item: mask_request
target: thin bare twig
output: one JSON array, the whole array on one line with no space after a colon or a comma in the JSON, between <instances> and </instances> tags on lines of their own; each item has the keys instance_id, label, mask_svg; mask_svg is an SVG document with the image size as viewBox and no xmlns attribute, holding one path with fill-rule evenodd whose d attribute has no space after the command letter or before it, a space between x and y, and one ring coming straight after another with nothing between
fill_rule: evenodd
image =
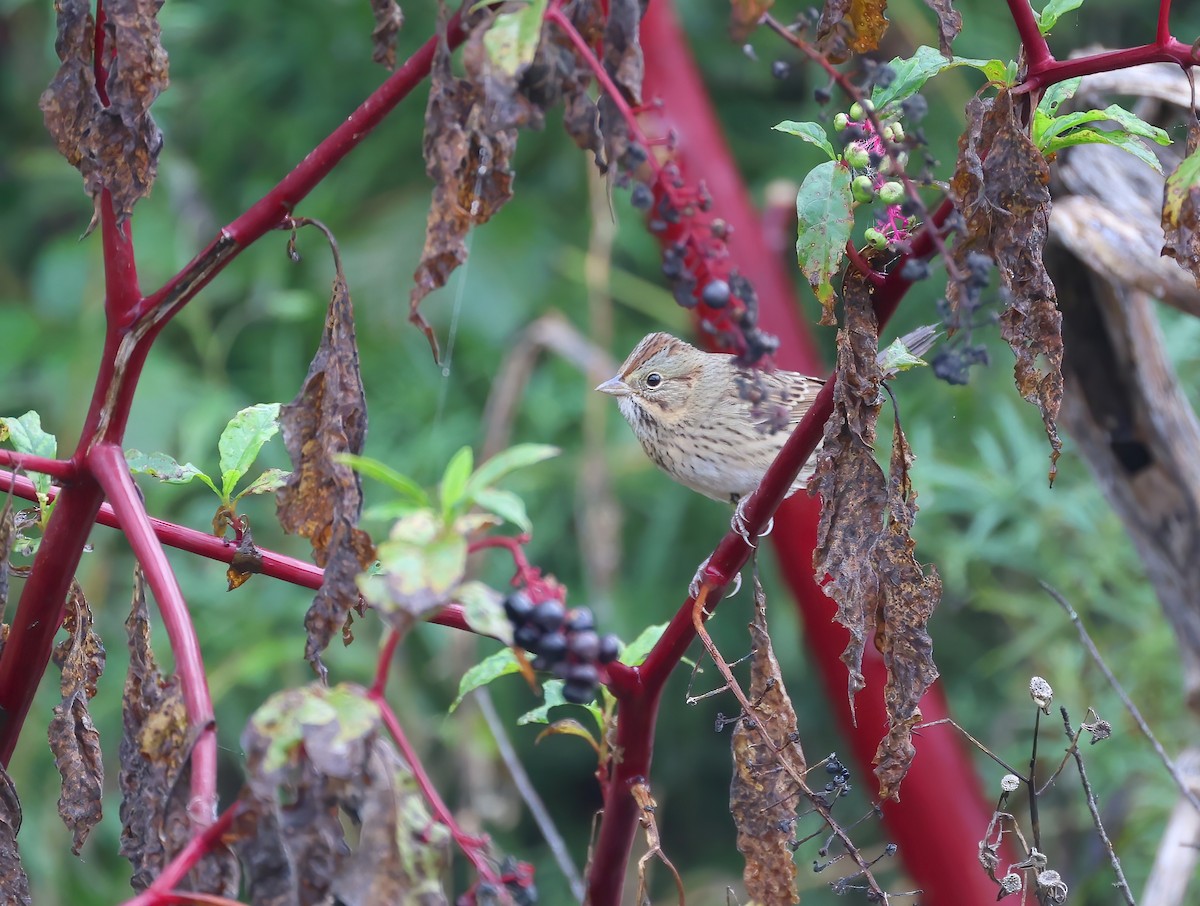
<instances>
[{"instance_id":1,"label":"thin bare twig","mask_svg":"<svg viewBox=\"0 0 1200 906\"><path fill-rule=\"evenodd\" d=\"M480 710L497 746L500 757L508 770L513 783L538 827L560 869L567 880L575 900L582 902L585 892L584 882L566 844L512 745L504 724L496 710L491 695L484 686L475 691L473 698Z\"/></svg>"},{"instance_id":2,"label":"thin bare twig","mask_svg":"<svg viewBox=\"0 0 1200 906\"><path fill-rule=\"evenodd\" d=\"M1075 626L1085 647L1142 732L1150 742L1156 753L1174 780L1182 795L1200 813L1200 799L1190 787L1185 777L1157 739L1139 710L1109 668L1097 648L1084 626L1078 614L1071 605L1056 589L1043 581L1040 585L1065 611Z\"/></svg>"},{"instance_id":3,"label":"thin bare twig","mask_svg":"<svg viewBox=\"0 0 1200 906\"><path fill-rule=\"evenodd\" d=\"M1100 816L1096 799L1089 782L1081 754L1076 743L1078 738L1074 731L1066 708L1059 706L1068 738L1072 739L1071 753L1074 757L1094 825L1105 848L1118 881L1115 886L1121 891L1128 906L1137 906L1111 841L1105 830Z\"/></svg>"}]
</instances>

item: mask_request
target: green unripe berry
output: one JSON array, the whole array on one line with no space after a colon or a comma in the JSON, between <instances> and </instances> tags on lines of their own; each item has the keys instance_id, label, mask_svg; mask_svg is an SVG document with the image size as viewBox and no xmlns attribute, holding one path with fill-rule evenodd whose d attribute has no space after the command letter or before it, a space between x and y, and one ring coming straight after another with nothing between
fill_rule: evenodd
<instances>
[{"instance_id":1,"label":"green unripe berry","mask_svg":"<svg viewBox=\"0 0 1200 906\"><path fill-rule=\"evenodd\" d=\"M861 102L854 102L849 109L849 115L852 120L859 121L863 119L865 112L874 111L873 103L869 100L864 98Z\"/></svg>"},{"instance_id":2,"label":"green unripe berry","mask_svg":"<svg viewBox=\"0 0 1200 906\"><path fill-rule=\"evenodd\" d=\"M855 169L862 169L866 167L870 164L870 155L866 148L857 143L851 143L845 150L844 157L847 163Z\"/></svg>"},{"instance_id":3,"label":"green unripe berry","mask_svg":"<svg viewBox=\"0 0 1200 906\"><path fill-rule=\"evenodd\" d=\"M864 175L858 175L852 182L852 195L855 200L859 202L865 203L873 201L875 196L875 190L871 177Z\"/></svg>"},{"instance_id":4,"label":"green unripe berry","mask_svg":"<svg viewBox=\"0 0 1200 906\"><path fill-rule=\"evenodd\" d=\"M843 131L848 127L850 120L846 113L840 111L835 117L833 122L835 130L839 132Z\"/></svg>"},{"instance_id":5,"label":"green unripe berry","mask_svg":"<svg viewBox=\"0 0 1200 906\"><path fill-rule=\"evenodd\" d=\"M895 141L895 135L893 125L885 125L882 130L881 134L884 140L891 142Z\"/></svg>"},{"instance_id":6,"label":"green unripe berry","mask_svg":"<svg viewBox=\"0 0 1200 906\"><path fill-rule=\"evenodd\" d=\"M876 228L869 228L864 232L864 237L871 246L877 249L886 249L888 245L888 240L886 236Z\"/></svg>"},{"instance_id":7,"label":"green unripe berry","mask_svg":"<svg viewBox=\"0 0 1200 906\"><path fill-rule=\"evenodd\" d=\"M904 200L906 196L904 186L899 181L891 181L883 183L879 188L878 193L879 197L882 202L887 205L892 205L901 204Z\"/></svg>"},{"instance_id":8,"label":"green unripe berry","mask_svg":"<svg viewBox=\"0 0 1200 906\"><path fill-rule=\"evenodd\" d=\"M905 141L905 134L901 122L896 122L890 125L892 132L891 141L898 143Z\"/></svg>"}]
</instances>

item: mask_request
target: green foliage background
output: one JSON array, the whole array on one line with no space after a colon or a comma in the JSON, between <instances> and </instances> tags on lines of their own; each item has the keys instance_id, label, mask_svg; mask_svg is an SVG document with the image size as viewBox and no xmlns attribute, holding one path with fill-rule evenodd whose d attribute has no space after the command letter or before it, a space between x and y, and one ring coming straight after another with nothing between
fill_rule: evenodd
<instances>
[{"instance_id":1,"label":"green foliage background","mask_svg":"<svg viewBox=\"0 0 1200 906\"><path fill-rule=\"evenodd\" d=\"M1007 759L1027 762L1033 711L1025 690L1030 674L1045 675L1078 721L1092 705L1116 727L1116 739L1088 752L1092 780L1136 891L1145 877L1174 789L1037 579L1055 584L1085 614L1105 655L1172 752L1195 736L1181 697L1175 646L1126 536L1068 442L1054 490L1046 488L1046 447L1037 415L1011 388L1010 355L989 331L994 361L966 388L947 387L923 372L906 375L897 388L917 462L919 555L943 571L947 594L931 629L955 716ZM471 239L471 262L424 305L443 340L457 321L452 364L443 376L406 320L409 282L421 247L429 189L420 154L425 91L420 89L312 195L299 213L326 221L341 243L357 315L371 421L367 453L431 484L454 448L482 440L481 420L493 375L526 324L552 310L587 332L583 255L590 227L587 163L556 127L520 137L515 201ZM167 139L155 191L137 208L134 227L142 286L156 287L297 162L384 77L370 59L371 12L362 0L304 3L168 2L160 13L173 84L153 109ZM73 445L88 404L103 331L100 235L78 241L91 213L77 176L53 151L35 102L56 68L50 2L0 2L0 415L37 409L64 449ZM243 405L293 398L319 338L333 268L322 241L311 230L300 237L301 263L289 262L282 233L249 249L169 326L149 360L131 421L127 444L213 467L220 426ZM579 540L585 408L593 385L571 364L547 354L535 368L512 425L512 440L555 443L565 455L511 483L526 497L536 528L530 556L569 585L571 603L593 605L603 626L628 638L676 608L696 565L726 528L726 511L670 483L650 465L615 412L604 407L606 464L621 506L619 577L610 589L590 584ZM447 796L516 855L537 862L544 903L568 902L564 883L514 794L485 727L471 705L445 719L461 671L494 647L426 626L403 652L391 698ZM225 796L237 793L240 731L250 713L272 690L309 681L301 622L310 594L259 578L227 595L221 565L171 553L197 623L218 710ZM719 902L739 874L725 800L729 774L727 739L711 730L720 699L686 707L683 669L668 691L653 777L666 849L685 872L697 902ZM681 3L697 54L744 175L759 197L772 179L799 181L817 154L769 128L781 119L817 119L811 76L797 63L788 79L771 79L770 60L788 56L774 37L754 36L757 62L725 39L726 3ZM79 860L69 855L69 836L54 814L58 783L43 735L58 685L46 678L11 768L26 810L20 844L39 904L112 904L127 897L128 866L118 858L117 796ZM658 275L657 251L621 192L616 192L611 354L619 359L648 328L687 329ZM121 628L130 596L131 559L119 534L98 528L80 576L109 646L108 670L95 703L114 793L124 659ZM513 727L511 737L580 861L597 795L589 750L565 736L534 745L534 729ZM1108 873L1076 786L1063 780L1041 815L1050 854L1085 903L1111 902ZM775 595L777 642L810 754L840 749L789 607ZM1060 24L1051 45L1059 50L1150 33L1144 12L1117 1L1093 1ZM959 69L932 83L927 133L948 175L963 105L980 83ZM967 22L957 52L974 57L1012 56L1016 40L1003 4L957 3ZM151 513L199 528L207 527L215 503L200 487L160 488L143 482ZM934 41L930 15L916 0L893 2L885 57ZM335 678L365 681L373 669L378 624L367 618L353 647L330 653ZM1167 335L1187 387L1200 377L1197 322L1166 311ZM269 499L245 502L259 544L304 557L308 546L278 535ZM723 610L716 629L727 654L743 648L745 597ZM410 2L399 53L402 59L432 32L429 6ZM500 710L510 720L535 704L519 679L494 688ZM902 329L932 318L932 286L904 305ZM833 902L821 876L803 874L808 903ZM507 567L496 554L481 564L486 578L501 584ZM277 440L263 465L287 465ZM1176 35L1194 35L1196 23L1176 19ZM992 790L1001 772L980 760Z\"/></svg>"}]
</instances>

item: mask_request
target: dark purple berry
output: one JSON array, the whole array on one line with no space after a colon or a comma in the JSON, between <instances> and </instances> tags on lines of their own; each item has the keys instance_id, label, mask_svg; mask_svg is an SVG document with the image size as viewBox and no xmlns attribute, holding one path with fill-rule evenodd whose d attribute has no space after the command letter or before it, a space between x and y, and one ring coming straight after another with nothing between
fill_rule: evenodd
<instances>
[{"instance_id":1,"label":"dark purple berry","mask_svg":"<svg viewBox=\"0 0 1200 906\"><path fill-rule=\"evenodd\" d=\"M581 705L590 703L595 697L595 683L589 682L579 682L568 680L564 685L562 692L565 701Z\"/></svg>"},{"instance_id":2,"label":"dark purple berry","mask_svg":"<svg viewBox=\"0 0 1200 906\"><path fill-rule=\"evenodd\" d=\"M542 632L538 627L531 624L524 624L517 627L514 633L514 642L517 646L527 650L534 650L537 646L542 636Z\"/></svg>"},{"instance_id":3,"label":"dark purple berry","mask_svg":"<svg viewBox=\"0 0 1200 906\"><path fill-rule=\"evenodd\" d=\"M790 75L791 67L788 62L781 60L775 60L772 64L771 71L774 78L781 80L786 79Z\"/></svg>"},{"instance_id":4,"label":"dark purple berry","mask_svg":"<svg viewBox=\"0 0 1200 906\"><path fill-rule=\"evenodd\" d=\"M828 104L832 99L832 90L827 86L819 86L813 90L814 101L820 105Z\"/></svg>"},{"instance_id":5,"label":"dark purple berry","mask_svg":"<svg viewBox=\"0 0 1200 906\"><path fill-rule=\"evenodd\" d=\"M561 632L551 632L542 636L534 649L537 655L546 661L548 667L560 662L566 655L568 648L567 638Z\"/></svg>"},{"instance_id":6,"label":"dark purple berry","mask_svg":"<svg viewBox=\"0 0 1200 906\"><path fill-rule=\"evenodd\" d=\"M607 634L600 638L599 644L598 659L601 664L607 664L616 660L620 653L621 647L620 639L614 634Z\"/></svg>"},{"instance_id":7,"label":"dark purple berry","mask_svg":"<svg viewBox=\"0 0 1200 906\"><path fill-rule=\"evenodd\" d=\"M692 309L699 303L695 295L695 281L690 276L679 279L674 285L673 290L673 295L677 304L686 309Z\"/></svg>"},{"instance_id":8,"label":"dark purple berry","mask_svg":"<svg viewBox=\"0 0 1200 906\"><path fill-rule=\"evenodd\" d=\"M531 618L533 624L546 633L556 632L563 624L565 617L565 608L559 600L549 599L536 605Z\"/></svg>"},{"instance_id":9,"label":"dark purple berry","mask_svg":"<svg viewBox=\"0 0 1200 906\"><path fill-rule=\"evenodd\" d=\"M565 625L568 632L580 632L594 629L595 625L595 618L590 608L581 606L573 609L567 614L567 620Z\"/></svg>"},{"instance_id":10,"label":"dark purple berry","mask_svg":"<svg viewBox=\"0 0 1200 906\"><path fill-rule=\"evenodd\" d=\"M528 620L534 609L534 604L524 591L516 590L506 596L503 603L506 615L515 624L521 624Z\"/></svg>"},{"instance_id":11,"label":"dark purple berry","mask_svg":"<svg viewBox=\"0 0 1200 906\"><path fill-rule=\"evenodd\" d=\"M647 210L653 205L653 192L649 187L642 183L638 183L632 190L631 199L631 203L634 208L640 210Z\"/></svg>"},{"instance_id":12,"label":"dark purple berry","mask_svg":"<svg viewBox=\"0 0 1200 906\"><path fill-rule=\"evenodd\" d=\"M567 644L567 648L573 657L584 663L593 663L598 657L600 646L599 635L590 629L572 633Z\"/></svg>"},{"instance_id":13,"label":"dark purple berry","mask_svg":"<svg viewBox=\"0 0 1200 906\"><path fill-rule=\"evenodd\" d=\"M597 683L599 679L598 671L594 665L590 663L569 663L564 676L568 683L573 682L581 684L587 683L593 685Z\"/></svg>"},{"instance_id":14,"label":"dark purple berry","mask_svg":"<svg viewBox=\"0 0 1200 906\"><path fill-rule=\"evenodd\" d=\"M731 297L730 286L724 279L713 279L705 286L702 292L702 300L708 308L720 309L727 305Z\"/></svg>"}]
</instances>

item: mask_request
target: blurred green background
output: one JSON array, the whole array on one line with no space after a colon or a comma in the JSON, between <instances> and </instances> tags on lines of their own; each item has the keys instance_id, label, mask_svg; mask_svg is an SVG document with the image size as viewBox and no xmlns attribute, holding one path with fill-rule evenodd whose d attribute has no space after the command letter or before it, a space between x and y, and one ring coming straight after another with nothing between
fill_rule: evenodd
<instances>
[{"instance_id":1,"label":"blurred green background","mask_svg":"<svg viewBox=\"0 0 1200 906\"><path fill-rule=\"evenodd\" d=\"M932 628L939 665L956 717L1009 761L1027 762L1033 710L1025 691L1030 674L1045 676L1078 721L1090 705L1115 724L1115 739L1087 752L1091 777L1135 893L1146 876L1174 788L1038 580L1054 584L1083 612L1102 650L1171 752L1196 737L1182 700L1175 645L1124 533L1068 440L1054 490L1046 488L1046 446L1037 412L1015 397L1008 351L986 330L993 361L964 388L947 387L925 372L906 375L896 389L917 458L919 556L941 570L947 589ZM370 414L369 454L430 485L456 447L481 444L492 379L533 321L553 311L619 359L650 328L687 329L659 274L657 250L623 193L616 192L611 298L588 290L583 263L593 225L612 226L603 189L589 188L589 167L552 118L545 132L520 136L514 201L471 239L471 261L423 306L444 341L457 320L452 362L445 375L432 363L424 338L406 322L409 284L421 248L429 191L420 154L425 95L423 86L309 197L298 212L328 223L341 245L356 311ZM135 209L134 228L142 286L154 289L294 165L385 77L371 59L369 5L361 0L306 3L177 2L160 14L173 84L153 109L167 139L154 192ZM648 623L668 619L697 565L726 528L728 513L660 476L578 364L550 351L538 358L513 413L510 439L559 444L563 456L513 480L536 522L530 558L568 584L571 603L593 605L603 627L630 639ZM73 446L88 405L100 349L103 287L99 234L79 240L91 213L77 174L53 151L36 100L55 70L52 3L0 1L0 415L36 409L65 450ZM217 434L239 407L294 397L320 336L333 268L322 239L302 232L299 264L288 260L285 234L271 235L244 253L167 328L149 359L131 420L127 443L215 469ZM566 885L513 790L475 707L444 716L463 669L496 646L425 626L402 651L390 698L450 802L517 856L535 862L544 903L568 902ZM194 614L218 711L223 793L232 797L240 780L239 735L249 713L273 690L309 681L301 622L311 594L260 578L226 594L223 566L174 552L171 556ZM758 198L773 179L798 181L817 158L769 128L782 119L818 119L811 75L769 34L754 35L756 61L725 38L726 3L682 3L684 20L745 179ZM698 902L724 902L724 886L741 878L727 806L728 739L712 730L721 699L685 706L686 669L667 690L652 781L665 845ZM47 676L10 769L26 810L20 846L38 904L113 904L128 896L128 867L118 856L117 796L78 859L56 814L57 779L44 734L58 684ZM565 736L533 744L538 728L512 726L535 700L512 676L493 689L516 747L580 863L597 797L590 749ZM121 536L101 527L80 576L109 648L108 670L93 705L114 787L132 560ZM1042 806L1042 834L1080 903L1111 903L1108 870L1076 785L1065 779ZM809 754L841 750L790 610L778 592L772 609L778 650ZM1051 44L1062 53L1089 42L1151 39L1145 12L1119 0L1091 0L1058 27ZM979 82L957 69L931 83L927 133L948 177L963 105ZM1003 3L958 2L966 23L956 51L971 57L1011 57L1016 41ZM203 489L145 485L150 513L204 529L215 505ZM936 41L931 15L918 0L893 2L885 57ZM370 617L358 623L355 646L329 652L334 679L366 682L372 672L379 628ZM1187 388L1200 376L1200 324L1164 310L1168 341ZM246 502L259 545L305 557L308 545L279 535L270 499ZM744 648L745 594L717 619L714 632L727 655ZM402 60L432 32L431 5L410 3L398 53ZM905 303L897 331L933 319L931 285ZM619 521L588 500L597 470L611 481ZM806 904L833 902L822 877L802 870ZM480 563L484 578L502 584L509 570L498 553ZM1200 20L1193 5L1173 23L1186 43ZM268 445L265 465L287 465L281 443ZM788 79L771 78L771 61L793 61ZM864 844L883 842L877 827L858 832ZM1000 773L980 760L991 790ZM903 877L883 871L893 889L904 889ZM779 588L767 563L767 595ZM1061 748L1053 727L1045 750Z\"/></svg>"}]
</instances>

